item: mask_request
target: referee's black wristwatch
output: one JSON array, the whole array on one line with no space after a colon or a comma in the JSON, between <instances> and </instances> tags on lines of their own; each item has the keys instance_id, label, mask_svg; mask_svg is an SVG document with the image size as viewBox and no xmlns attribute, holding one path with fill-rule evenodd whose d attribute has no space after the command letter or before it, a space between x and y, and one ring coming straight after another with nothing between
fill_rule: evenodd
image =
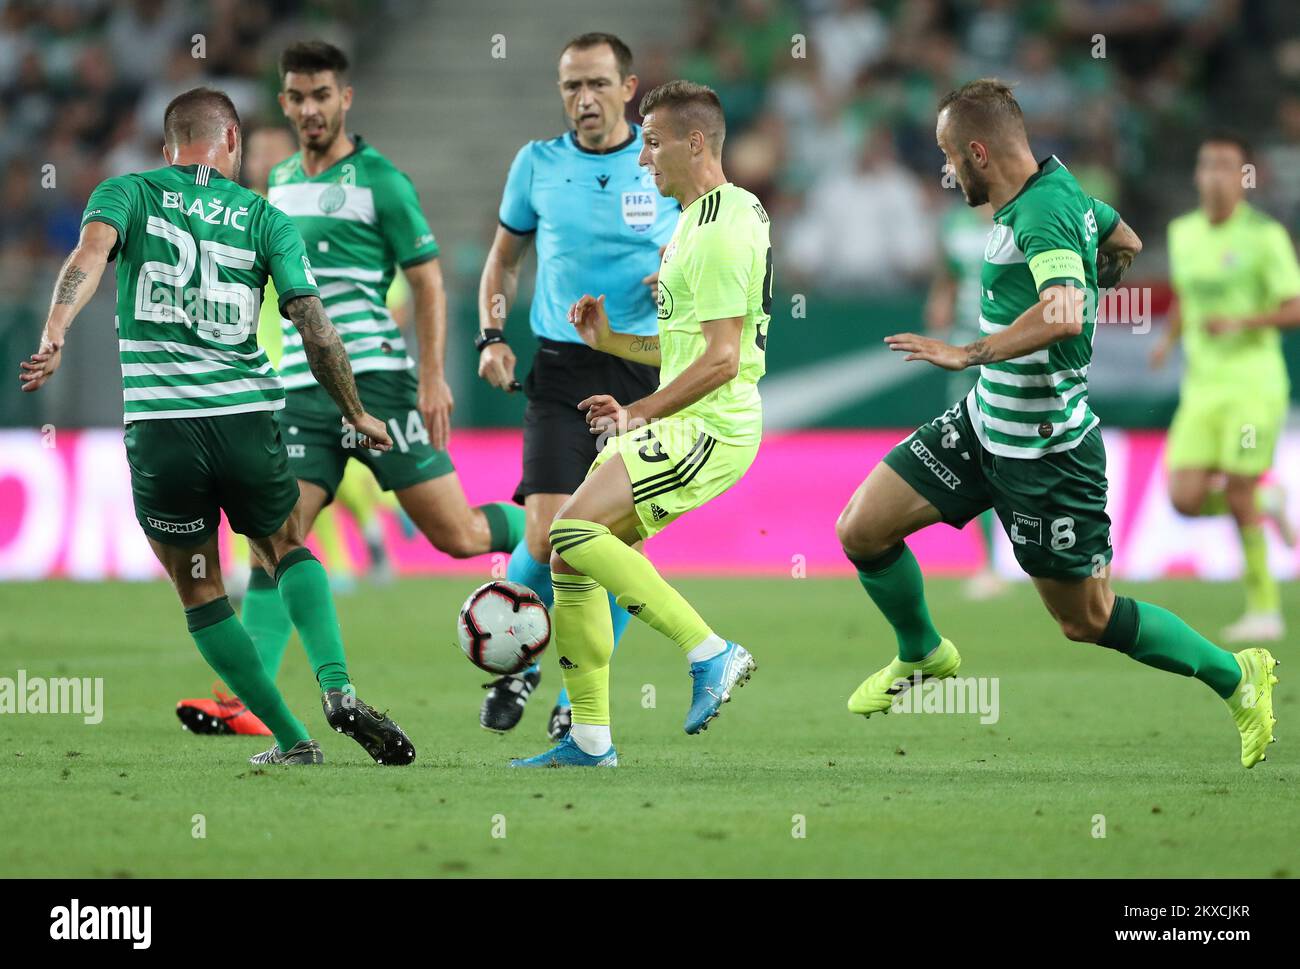
<instances>
[{"instance_id":1,"label":"referee's black wristwatch","mask_svg":"<svg viewBox=\"0 0 1300 969\"><path fill-rule=\"evenodd\" d=\"M479 333L475 340L475 349L480 353L488 346L495 343L506 343L503 330L498 328L486 328Z\"/></svg>"}]
</instances>

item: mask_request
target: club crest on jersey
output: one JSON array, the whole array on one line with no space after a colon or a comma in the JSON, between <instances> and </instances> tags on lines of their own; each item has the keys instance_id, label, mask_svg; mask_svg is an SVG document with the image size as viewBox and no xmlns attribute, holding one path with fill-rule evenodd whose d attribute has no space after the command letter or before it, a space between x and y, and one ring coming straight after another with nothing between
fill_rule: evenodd
<instances>
[{"instance_id":1,"label":"club crest on jersey","mask_svg":"<svg viewBox=\"0 0 1300 969\"><path fill-rule=\"evenodd\" d=\"M997 224L990 232L988 236L984 256L986 260L992 260L1002 247L1010 230L1005 225Z\"/></svg>"},{"instance_id":2,"label":"club crest on jersey","mask_svg":"<svg viewBox=\"0 0 1300 969\"><path fill-rule=\"evenodd\" d=\"M622 213L625 224L638 233L646 233L652 228L655 222L657 211L657 193L638 191L622 193Z\"/></svg>"},{"instance_id":3,"label":"club crest on jersey","mask_svg":"<svg viewBox=\"0 0 1300 969\"><path fill-rule=\"evenodd\" d=\"M664 284L661 278L658 284L657 307L657 320L666 320L672 316L673 308L673 299L671 293Z\"/></svg>"},{"instance_id":4,"label":"club crest on jersey","mask_svg":"<svg viewBox=\"0 0 1300 969\"><path fill-rule=\"evenodd\" d=\"M346 190L342 184L336 183L324 189L320 194L318 202L320 210L326 214L331 214L342 208L346 201Z\"/></svg>"}]
</instances>

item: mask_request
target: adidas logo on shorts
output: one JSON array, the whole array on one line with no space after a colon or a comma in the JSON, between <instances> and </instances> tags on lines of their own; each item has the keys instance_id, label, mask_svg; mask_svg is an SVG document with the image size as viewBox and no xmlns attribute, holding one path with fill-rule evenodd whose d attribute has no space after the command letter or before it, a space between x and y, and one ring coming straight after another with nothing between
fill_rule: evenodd
<instances>
[{"instance_id":1,"label":"adidas logo on shorts","mask_svg":"<svg viewBox=\"0 0 1300 969\"><path fill-rule=\"evenodd\" d=\"M668 516L668 513L655 503L651 502L650 504L650 508L653 520L657 522Z\"/></svg>"}]
</instances>

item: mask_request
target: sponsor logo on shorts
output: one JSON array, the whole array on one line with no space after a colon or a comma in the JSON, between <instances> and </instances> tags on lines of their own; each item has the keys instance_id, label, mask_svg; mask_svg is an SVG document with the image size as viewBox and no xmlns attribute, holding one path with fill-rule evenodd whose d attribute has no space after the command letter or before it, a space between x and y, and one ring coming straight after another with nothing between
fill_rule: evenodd
<instances>
[{"instance_id":1,"label":"sponsor logo on shorts","mask_svg":"<svg viewBox=\"0 0 1300 969\"><path fill-rule=\"evenodd\" d=\"M572 670L577 669L577 664L573 663L567 656L561 656L559 660L559 664L563 670Z\"/></svg>"},{"instance_id":2,"label":"sponsor logo on shorts","mask_svg":"<svg viewBox=\"0 0 1300 969\"><path fill-rule=\"evenodd\" d=\"M634 603L627 606L627 612L632 616L637 616L644 608L644 603Z\"/></svg>"},{"instance_id":3,"label":"sponsor logo on shorts","mask_svg":"<svg viewBox=\"0 0 1300 969\"><path fill-rule=\"evenodd\" d=\"M668 513L662 508L655 503L651 501L650 508L653 521L657 522L667 517Z\"/></svg>"},{"instance_id":4,"label":"sponsor logo on shorts","mask_svg":"<svg viewBox=\"0 0 1300 969\"><path fill-rule=\"evenodd\" d=\"M306 446L302 444L286 444L287 454L290 459L299 458L305 458L305 454Z\"/></svg>"},{"instance_id":5,"label":"sponsor logo on shorts","mask_svg":"<svg viewBox=\"0 0 1300 969\"><path fill-rule=\"evenodd\" d=\"M1013 520L1010 536L1013 543L1020 545L1032 544L1042 546L1042 518L1027 515L1013 510Z\"/></svg>"},{"instance_id":6,"label":"sponsor logo on shorts","mask_svg":"<svg viewBox=\"0 0 1300 969\"><path fill-rule=\"evenodd\" d=\"M147 516L147 522L153 529L170 534L189 534L199 532L203 530L205 522L203 518L185 523L168 522Z\"/></svg>"},{"instance_id":7,"label":"sponsor logo on shorts","mask_svg":"<svg viewBox=\"0 0 1300 969\"><path fill-rule=\"evenodd\" d=\"M943 483L954 492L961 483L961 478L935 457L922 441L914 438L909 447L913 454Z\"/></svg>"}]
</instances>

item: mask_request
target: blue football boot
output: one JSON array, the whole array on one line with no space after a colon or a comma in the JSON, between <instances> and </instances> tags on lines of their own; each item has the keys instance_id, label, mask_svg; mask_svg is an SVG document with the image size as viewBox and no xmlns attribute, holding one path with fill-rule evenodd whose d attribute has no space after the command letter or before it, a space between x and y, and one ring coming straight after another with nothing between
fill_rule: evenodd
<instances>
[{"instance_id":1,"label":"blue football boot","mask_svg":"<svg viewBox=\"0 0 1300 969\"><path fill-rule=\"evenodd\" d=\"M756 664L751 654L743 647L736 643L728 641L724 651L711 659L691 665L690 675L694 680L692 690L692 703L687 715L684 728L687 734L695 734L707 728L708 722L718 716L722 704L730 701L732 687L744 685L756 669Z\"/></svg>"},{"instance_id":2,"label":"blue football boot","mask_svg":"<svg viewBox=\"0 0 1300 969\"><path fill-rule=\"evenodd\" d=\"M570 736L566 735L555 747L538 755L525 759L513 759L510 763L511 767L535 768L586 767L616 767L618 763L617 753L612 745L604 754L596 756L585 753Z\"/></svg>"}]
</instances>

